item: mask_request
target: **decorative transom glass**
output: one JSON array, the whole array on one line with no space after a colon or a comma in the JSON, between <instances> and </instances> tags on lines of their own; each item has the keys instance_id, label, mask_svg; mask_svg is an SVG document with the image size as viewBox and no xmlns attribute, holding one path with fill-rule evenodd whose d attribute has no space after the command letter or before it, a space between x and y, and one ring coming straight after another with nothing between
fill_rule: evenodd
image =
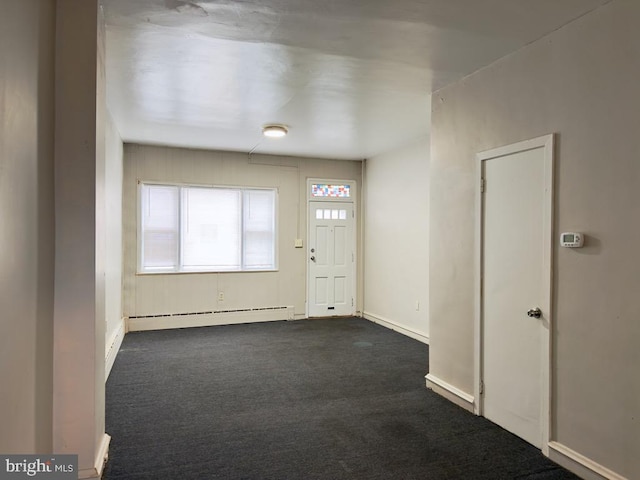
<instances>
[{"instance_id":1,"label":"decorative transom glass","mask_svg":"<svg viewBox=\"0 0 640 480\"><path fill-rule=\"evenodd\" d=\"M345 198L350 198L350 185L339 185L317 184L312 184L312 197L322 197Z\"/></svg>"}]
</instances>

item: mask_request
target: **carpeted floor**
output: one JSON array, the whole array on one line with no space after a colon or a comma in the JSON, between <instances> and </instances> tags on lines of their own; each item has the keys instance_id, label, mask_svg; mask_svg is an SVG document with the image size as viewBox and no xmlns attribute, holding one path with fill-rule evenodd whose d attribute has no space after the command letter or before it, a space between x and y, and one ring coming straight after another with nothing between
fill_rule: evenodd
<instances>
[{"instance_id":1,"label":"carpeted floor","mask_svg":"<svg viewBox=\"0 0 640 480\"><path fill-rule=\"evenodd\" d=\"M538 450L483 418L476 417L426 389L424 377L428 370L428 346L360 318L294 321L134 333L127 334L107 384L106 430L112 437L109 460L103 479L128 479L247 479L299 480L324 479L515 479L542 480L577 479L544 457Z\"/></svg>"}]
</instances>

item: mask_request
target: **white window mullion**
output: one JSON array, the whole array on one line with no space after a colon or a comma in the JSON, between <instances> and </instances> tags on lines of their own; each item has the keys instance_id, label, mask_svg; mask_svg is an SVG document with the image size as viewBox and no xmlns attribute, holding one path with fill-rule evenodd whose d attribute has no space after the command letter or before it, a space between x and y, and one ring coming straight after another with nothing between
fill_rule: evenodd
<instances>
[{"instance_id":1,"label":"white window mullion","mask_svg":"<svg viewBox=\"0 0 640 480\"><path fill-rule=\"evenodd\" d=\"M242 190L240 198L241 198L240 213L241 211L240 228L241 233L240 238L241 264L241 270L245 271L246 259L246 255L245 246L246 244L245 239L246 235L245 228L245 220L246 214L245 205L248 203L245 201L246 191Z\"/></svg>"},{"instance_id":2,"label":"white window mullion","mask_svg":"<svg viewBox=\"0 0 640 480\"><path fill-rule=\"evenodd\" d=\"M179 197L178 222L180 235L177 244L177 258L179 259L176 272L183 272L184 257L183 259L184 251L183 241L184 237L184 219L185 217L184 212L184 208L188 208L188 202L186 202L184 198L185 192L185 187L179 187L180 192Z\"/></svg>"}]
</instances>

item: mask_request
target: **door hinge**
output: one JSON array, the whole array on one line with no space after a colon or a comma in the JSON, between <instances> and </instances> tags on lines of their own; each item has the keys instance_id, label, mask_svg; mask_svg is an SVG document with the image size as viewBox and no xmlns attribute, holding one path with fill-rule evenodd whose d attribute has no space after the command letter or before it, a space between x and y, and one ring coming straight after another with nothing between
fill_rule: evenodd
<instances>
[{"instance_id":1,"label":"door hinge","mask_svg":"<svg viewBox=\"0 0 640 480\"><path fill-rule=\"evenodd\" d=\"M352 297L352 308L354 305L354 300Z\"/></svg>"},{"instance_id":2,"label":"door hinge","mask_svg":"<svg viewBox=\"0 0 640 480\"><path fill-rule=\"evenodd\" d=\"M482 193L484 193L486 188L486 182L485 178L481 178L480 187L481 194Z\"/></svg>"},{"instance_id":3,"label":"door hinge","mask_svg":"<svg viewBox=\"0 0 640 480\"><path fill-rule=\"evenodd\" d=\"M480 395L483 395L484 393L484 383L481 379L480 384L480 392L479 390Z\"/></svg>"}]
</instances>

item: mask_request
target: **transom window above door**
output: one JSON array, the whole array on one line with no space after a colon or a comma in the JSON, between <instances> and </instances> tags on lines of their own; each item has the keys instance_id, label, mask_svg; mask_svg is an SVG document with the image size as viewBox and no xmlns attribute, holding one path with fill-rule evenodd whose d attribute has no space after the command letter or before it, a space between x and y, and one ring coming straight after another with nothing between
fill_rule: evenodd
<instances>
[{"instance_id":1,"label":"transom window above door","mask_svg":"<svg viewBox=\"0 0 640 480\"><path fill-rule=\"evenodd\" d=\"M314 198L322 198L326 197L333 198L349 198L351 195L351 190L350 185L341 184L337 185L323 184L315 183L311 185L311 196Z\"/></svg>"}]
</instances>

